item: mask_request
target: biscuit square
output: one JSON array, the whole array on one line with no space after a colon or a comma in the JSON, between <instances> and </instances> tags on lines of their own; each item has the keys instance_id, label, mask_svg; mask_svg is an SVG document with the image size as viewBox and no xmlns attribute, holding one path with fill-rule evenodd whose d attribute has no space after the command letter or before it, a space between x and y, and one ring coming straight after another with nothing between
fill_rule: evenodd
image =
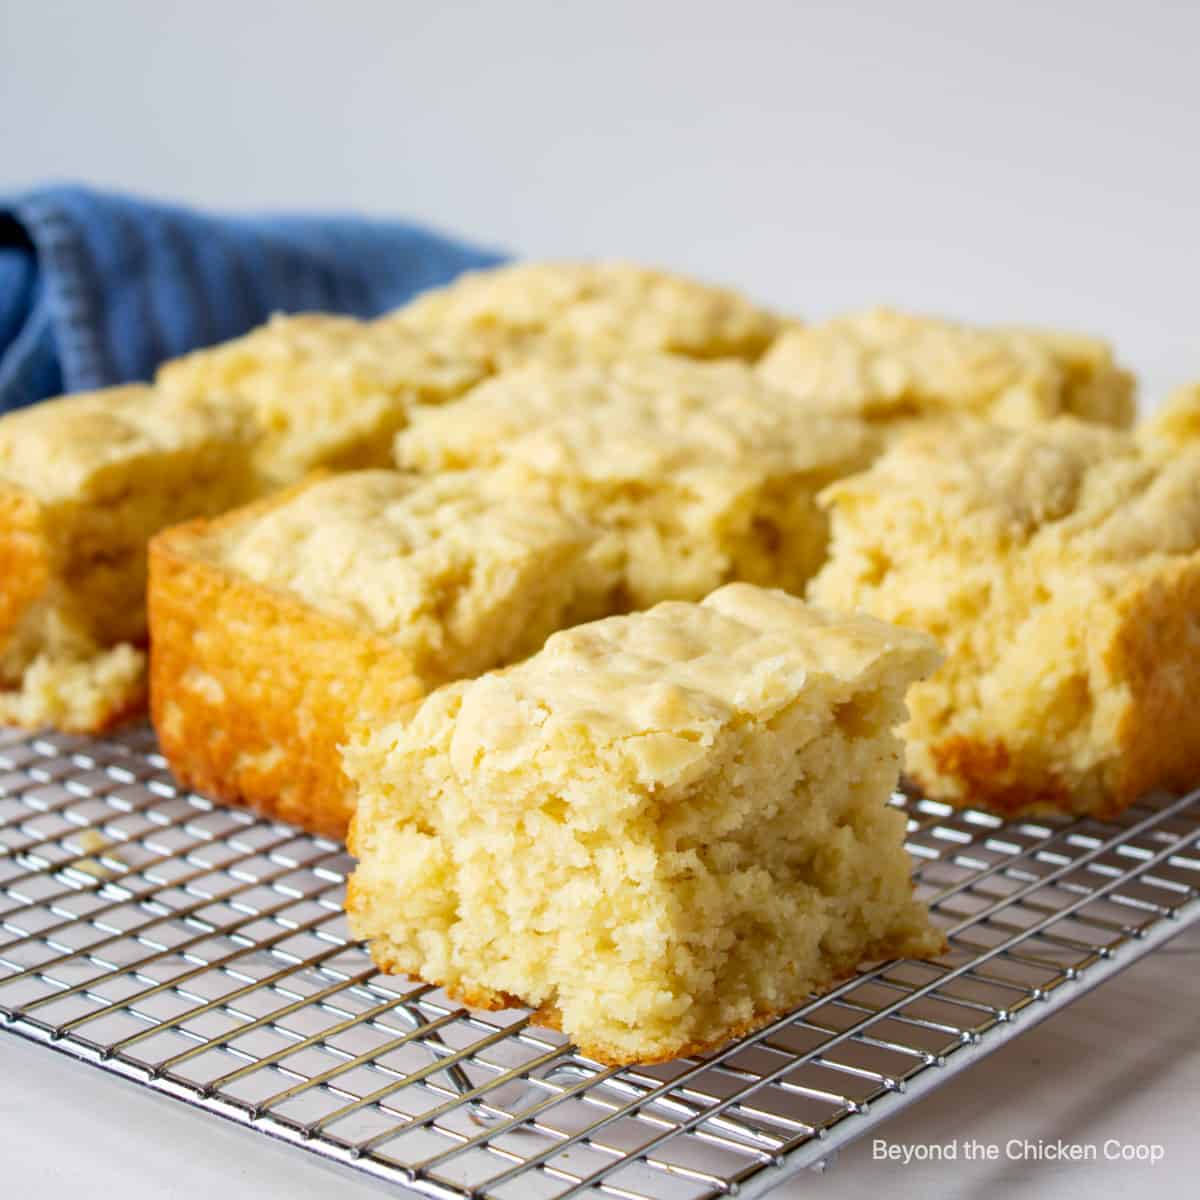
<instances>
[{"instance_id":1,"label":"biscuit square","mask_svg":"<svg viewBox=\"0 0 1200 1200\"><path fill-rule=\"evenodd\" d=\"M151 534L171 523L226 508L249 499L257 486L246 448L247 426L238 410L227 406L182 404L138 385L53 400L0 417L0 722L36 727L48 724L73 732L98 732L141 710L145 700L145 620L146 544Z\"/></svg>"},{"instance_id":2,"label":"biscuit square","mask_svg":"<svg viewBox=\"0 0 1200 1200\"><path fill-rule=\"evenodd\" d=\"M206 793L335 837L344 835L352 806L337 754L349 721L379 696L392 712L441 683L514 661L538 649L549 633L588 613L593 587L587 555L592 532L537 501L488 494L486 478L474 472L428 481L389 471L366 471L313 480L212 521L197 521L166 531L152 542L150 572L151 710L160 745L177 778Z\"/></svg>"},{"instance_id":3,"label":"biscuit square","mask_svg":"<svg viewBox=\"0 0 1200 1200\"><path fill-rule=\"evenodd\" d=\"M917 434L899 442L866 473L833 485L823 499L834 516L830 561L810 586L812 600L927 631L949 652L938 673L914 686L908 698L907 772L926 794L958 804L983 806L1005 814L1046 811L1112 814L1155 787L1190 789L1200 779L1200 506L1200 452L1183 452L1158 460L1141 452L1134 437L1066 418L1024 431L985 425Z\"/></svg>"},{"instance_id":4,"label":"biscuit square","mask_svg":"<svg viewBox=\"0 0 1200 1200\"><path fill-rule=\"evenodd\" d=\"M735 583L697 604L668 602L647 612L593 622L552 636L541 652L515 667L440 688L403 719L359 722L344 756L359 799L350 846L360 860L347 894L351 924L383 969L435 982L472 1007L526 1005L601 1062L657 1061L704 1051L787 1011L871 957L936 953L944 943L912 889L903 814L886 803L898 775L900 746L891 728L902 718L905 689L940 660L930 638L863 618L825 614L782 592Z\"/></svg>"},{"instance_id":5,"label":"biscuit square","mask_svg":"<svg viewBox=\"0 0 1200 1200\"><path fill-rule=\"evenodd\" d=\"M709 364L662 356L645 356L613 364L535 365L508 372L479 386L455 405L421 411L395 441L398 466L430 474L486 467L515 495L537 495L605 532L595 551L619 586L611 610L647 608L664 599L698 600L727 581L745 581L799 591L824 560L829 525L815 498L826 484L867 465L876 450L876 438L862 421L808 414L790 396L764 384L746 364Z\"/></svg>"}]
</instances>

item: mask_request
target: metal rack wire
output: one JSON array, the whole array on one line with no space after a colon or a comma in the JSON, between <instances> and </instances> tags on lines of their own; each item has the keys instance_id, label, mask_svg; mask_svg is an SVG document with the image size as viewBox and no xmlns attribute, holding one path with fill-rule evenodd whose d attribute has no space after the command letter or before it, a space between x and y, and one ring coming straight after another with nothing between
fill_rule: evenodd
<instances>
[{"instance_id":1,"label":"metal rack wire","mask_svg":"<svg viewBox=\"0 0 1200 1200\"><path fill-rule=\"evenodd\" d=\"M608 1069L581 1057L557 1034L531 1026L526 1013L468 1013L434 988L379 974L345 929L340 900L349 861L342 846L178 790L144 728L108 741L0 732L0 1016L6 1029L354 1169L438 1197L549 1200L587 1194L689 1200L728 1194L758 1195L797 1170L825 1162L836 1149L1177 933L1200 914L1200 795L1149 798L1114 821L1011 820L904 797L920 888L949 934L951 950L937 962L898 961L876 965L765 1029L705 1058L643 1068Z\"/></svg>"}]
</instances>

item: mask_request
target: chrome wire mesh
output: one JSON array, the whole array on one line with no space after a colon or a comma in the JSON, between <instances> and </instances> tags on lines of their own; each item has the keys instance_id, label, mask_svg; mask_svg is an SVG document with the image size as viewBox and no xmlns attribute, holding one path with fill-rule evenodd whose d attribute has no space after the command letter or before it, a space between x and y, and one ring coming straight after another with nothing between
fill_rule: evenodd
<instances>
[{"instance_id":1,"label":"chrome wire mesh","mask_svg":"<svg viewBox=\"0 0 1200 1200\"><path fill-rule=\"evenodd\" d=\"M688 1200L733 1193L758 1194L800 1168L815 1165L910 1101L1175 934L1200 913L1200 796L1150 798L1113 821L1010 820L904 797L920 888L950 936L951 951L939 961L878 964L771 1026L709 1057L644 1068L608 1069L579 1056L559 1035L531 1026L525 1013L469 1013L431 987L379 974L346 930L340 906L349 860L342 847L177 789L144 728L107 742L0 731L0 1014L7 1029L371 1175L434 1195L536 1200L591 1194Z\"/></svg>"}]
</instances>

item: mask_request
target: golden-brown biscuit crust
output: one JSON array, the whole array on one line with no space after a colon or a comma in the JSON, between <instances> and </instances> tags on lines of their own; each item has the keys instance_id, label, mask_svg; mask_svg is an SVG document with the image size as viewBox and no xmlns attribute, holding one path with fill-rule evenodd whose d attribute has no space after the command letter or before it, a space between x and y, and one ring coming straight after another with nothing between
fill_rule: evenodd
<instances>
[{"instance_id":1,"label":"golden-brown biscuit crust","mask_svg":"<svg viewBox=\"0 0 1200 1200\"><path fill-rule=\"evenodd\" d=\"M229 522L246 519L247 508L215 520L197 520L164 532L151 542L149 604L152 649L150 675L151 715L163 753L180 782L217 798L331 837L344 838L353 806L342 771L338 745L351 715L367 704L374 689L384 688L391 705L418 698L423 690L408 658L386 639L316 611L284 593L249 581L194 552L196 541ZM287 501L295 488L251 507L261 512Z\"/></svg>"},{"instance_id":2,"label":"golden-brown biscuit crust","mask_svg":"<svg viewBox=\"0 0 1200 1200\"><path fill-rule=\"evenodd\" d=\"M0 482L0 581L0 649L19 623L27 608L40 598L49 584L52 571L49 545L42 533L40 507L36 499L20 488Z\"/></svg>"}]
</instances>

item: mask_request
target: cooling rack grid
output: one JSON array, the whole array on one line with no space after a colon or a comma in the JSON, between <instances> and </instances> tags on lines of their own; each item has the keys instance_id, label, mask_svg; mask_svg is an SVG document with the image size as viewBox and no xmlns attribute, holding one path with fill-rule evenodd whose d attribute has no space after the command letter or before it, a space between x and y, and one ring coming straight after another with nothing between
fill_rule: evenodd
<instances>
[{"instance_id":1,"label":"cooling rack grid","mask_svg":"<svg viewBox=\"0 0 1200 1200\"><path fill-rule=\"evenodd\" d=\"M1200 795L1151 797L1112 821L1003 820L904 796L919 887L949 935L951 950L937 962L896 961L874 966L767 1028L705 1058L643 1068L607 1068L580 1057L560 1035L530 1025L527 1013L468 1013L434 988L379 974L346 929L340 906L349 859L339 844L223 807L176 787L146 728L103 741L0 730L0 1027L359 1172L445 1200L555 1200L585 1194L633 1200L695 1200L724 1195L756 1196L804 1167L823 1165L842 1146L1165 941L1200 915Z\"/></svg>"}]
</instances>

